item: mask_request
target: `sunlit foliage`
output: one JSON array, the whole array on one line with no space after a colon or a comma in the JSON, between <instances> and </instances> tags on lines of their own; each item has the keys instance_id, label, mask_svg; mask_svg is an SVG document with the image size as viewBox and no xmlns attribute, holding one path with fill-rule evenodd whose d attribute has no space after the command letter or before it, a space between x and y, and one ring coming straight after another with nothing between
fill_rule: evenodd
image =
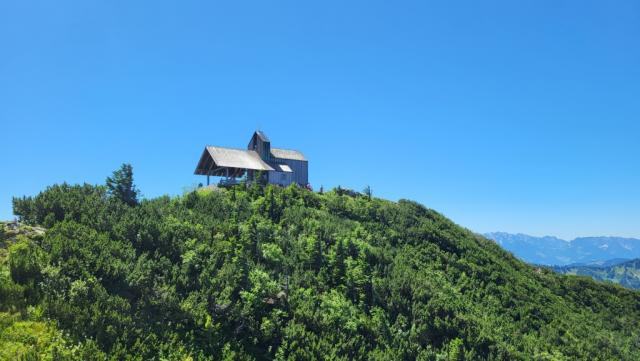
<instances>
[{"instance_id":1,"label":"sunlit foliage","mask_svg":"<svg viewBox=\"0 0 640 361\"><path fill-rule=\"evenodd\" d=\"M104 186L52 186L37 196L14 199L14 211L27 223L47 226L45 237L12 240L0 276L1 311L0 342L11 342L24 332L47 345L24 348L48 356L56 346L70 359L87 357L132 360L324 360L515 360L631 360L640 359L640 294L615 286L599 284L585 278L561 276L524 264L493 243L458 226L436 212L412 201L390 202L340 188L320 194L293 186L287 188L253 185L144 200L133 208L110 196ZM27 308L39 310L29 317Z\"/></svg>"}]
</instances>

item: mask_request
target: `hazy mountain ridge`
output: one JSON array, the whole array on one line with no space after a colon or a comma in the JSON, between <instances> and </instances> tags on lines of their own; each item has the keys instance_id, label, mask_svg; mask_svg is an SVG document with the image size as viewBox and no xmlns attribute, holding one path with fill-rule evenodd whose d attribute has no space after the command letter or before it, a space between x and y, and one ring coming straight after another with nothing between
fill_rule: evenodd
<instances>
[{"instance_id":1,"label":"hazy mountain ridge","mask_svg":"<svg viewBox=\"0 0 640 361\"><path fill-rule=\"evenodd\" d=\"M584 263L574 263L564 266L557 266L560 267L586 267L603 268L610 267L623 263L630 261L632 261L630 259L620 258L614 258L616 259L612 259L604 261L596 261Z\"/></svg>"},{"instance_id":2,"label":"hazy mountain ridge","mask_svg":"<svg viewBox=\"0 0 640 361\"><path fill-rule=\"evenodd\" d=\"M502 232L493 232L484 234L487 238L491 239L516 256L529 263L552 266L565 266L577 264L593 265L599 263L609 265L607 261L618 259L628 259L640 258L640 239L608 236L596 237L580 237L569 241L550 236L538 237L522 234L513 234Z\"/></svg>"},{"instance_id":3,"label":"hazy mountain ridge","mask_svg":"<svg viewBox=\"0 0 640 361\"><path fill-rule=\"evenodd\" d=\"M588 265L574 265L550 267L556 272L564 274L588 276L600 281L616 283L626 287L640 289L640 259L635 259L606 266Z\"/></svg>"}]
</instances>

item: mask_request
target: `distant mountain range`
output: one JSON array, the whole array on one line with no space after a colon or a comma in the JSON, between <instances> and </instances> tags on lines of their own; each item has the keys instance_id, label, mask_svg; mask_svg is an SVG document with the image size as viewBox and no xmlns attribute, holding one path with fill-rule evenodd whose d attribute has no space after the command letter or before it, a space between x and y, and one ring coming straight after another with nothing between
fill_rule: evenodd
<instances>
[{"instance_id":1,"label":"distant mountain range","mask_svg":"<svg viewBox=\"0 0 640 361\"><path fill-rule=\"evenodd\" d=\"M592 265L578 265L560 266L550 267L557 273L588 276L597 280L617 283L623 286L631 288L640 289L640 258L628 261L615 263L609 262L610 264L604 266Z\"/></svg>"},{"instance_id":2,"label":"distant mountain range","mask_svg":"<svg viewBox=\"0 0 640 361\"><path fill-rule=\"evenodd\" d=\"M529 263L551 266L594 266L598 267L615 265L624 261L640 257L640 239L616 237L587 237L579 238L569 241L550 236L536 237L524 234L513 234L501 232L483 234L494 241L521 259Z\"/></svg>"}]
</instances>

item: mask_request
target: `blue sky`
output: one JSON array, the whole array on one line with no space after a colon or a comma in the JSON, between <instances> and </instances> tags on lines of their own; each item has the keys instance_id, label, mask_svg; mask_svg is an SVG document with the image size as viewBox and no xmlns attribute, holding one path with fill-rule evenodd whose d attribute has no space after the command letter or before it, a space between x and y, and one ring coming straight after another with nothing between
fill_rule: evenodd
<instances>
[{"instance_id":1,"label":"blue sky","mask_svg":"<svg viewBox=\"0 0 640 361\"><path fill-rule=\"evenodd\" d=\"M360 190L369 183L375 195L393 200L409 197L441 212L462 225L479 232L504 231L569 238L585 235L640 236L640 3L636 1L553 1L418 1L414 2L344 1L171 2L87 1L4 1L0 3L0 219L11 218L11 196L32 195L51 184L65 181L99 183L123 162L132 163L138 185L146 197L181 193L185 187L203 180L192 174L204 144L245 147L254 128L265 130L275 146L301 149L310 160L310 179L314 188L340 185Z\"/></svg>"}]
</instances>

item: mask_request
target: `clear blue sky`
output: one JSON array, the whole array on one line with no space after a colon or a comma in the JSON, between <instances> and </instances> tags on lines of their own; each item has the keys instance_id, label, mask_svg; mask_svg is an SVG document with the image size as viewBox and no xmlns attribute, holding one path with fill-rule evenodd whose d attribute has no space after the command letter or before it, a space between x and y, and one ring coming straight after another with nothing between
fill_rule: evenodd
<instances>
[{"instance_id":1,"label":"clear blue sky","mask_svg":"<svg viewBox=\"0 0 640 361\"><path fill-rule=\"evenodd\" d=\"M369 183L377 197L414 199L441 212L471 230L521 232L570 238L580 235L615 235L640 237L640 1L437 1L396 2L380 1L255 2L175 1L13 1L0 2L0 219L11 218L11 196L35 194L47 185L65 181L99 183L124 161L133 164L137 183L146 197L181 193L183 188L203 180L192 173L205 144L244 147L256 127L266 131L275 146L301 149L310 160L310 177L313 187L341 185L359 190Z\"/></svg>"}]
</instances>

